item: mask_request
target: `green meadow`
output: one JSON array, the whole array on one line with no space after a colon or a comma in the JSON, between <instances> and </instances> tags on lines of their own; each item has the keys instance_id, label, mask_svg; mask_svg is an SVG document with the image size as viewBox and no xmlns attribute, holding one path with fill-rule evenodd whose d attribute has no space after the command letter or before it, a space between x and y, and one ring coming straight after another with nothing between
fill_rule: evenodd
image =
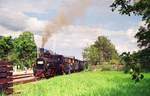
<instances>
[{"instance_id":1,"label":"green meadow","mask_svg":"<svg viewBox=\"0 0 150 96\"><path fill-rule=\"evenodd\" d=\"M107 71L97 71L93 72L86 72L76 73L68 75L58 76L47 80L43 80L31 83L26 84L18 85L15 86L14 89L15 92L13 96L150 96L150 73L145 73L144 75L144 79L139 82L135 84L135 82L131 80L131 78L130 74L124 74L123 72Z\"/></svg>"}]
</instances>

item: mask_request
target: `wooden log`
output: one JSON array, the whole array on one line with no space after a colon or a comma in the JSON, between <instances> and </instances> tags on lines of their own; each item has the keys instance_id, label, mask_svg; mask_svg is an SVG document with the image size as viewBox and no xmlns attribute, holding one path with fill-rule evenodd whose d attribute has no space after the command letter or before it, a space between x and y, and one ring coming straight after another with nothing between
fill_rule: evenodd
<instances>
[{"instance_id":1,"label":"wooden log","mask_svg":"<svg viewBox=\"0 0 150 96\"><path fill-rule=\"evenodd\" d=\"M4 84L8 82L8 79L6 78L1 78L0 80L0 84Z\"/></svg>"},{"instance_id":2,"label":"wooden log","mask_svg":"<svg viewBox=\"0 0 150 96\"><path fill-rule=\"evenodd\" d=\"M7 76L9 76L9 77L13 75L13 72L7 72Z\"/></svg>"},{"instance_id":3,"label":"wooden log","mask_svg":"<svg viewBox=\"0 0 150 96\"><path fill-rule=\"evenodd\" d=\"M8 64L0 64L0 67L12 67L12 65Z\"/></svg>"},{"instance_id":4,"label":"wooden log","mask_svg":"<svg viewBox=\"0 0 150 96\"><path fill-rule=\"evenodd\" d=\"M0 79L3 78L8 78L12 76L14 74L11 72L1 72L0 75Z\"/></svg>"},{"instance_id":5,"label":"wooden log","mask_svg":"<svg viewBox=\"0 0 150 96\"><path fill-rule=\"evenodd\" d=\"M1 61L0 62L0 67L12 67L12 63L11 62Z\"/></svg>"},{"instance_id":6,"label":"wooden log","mask_svg":"<svg viewBox=\"0 0 150 96\"><path fill-rule=\"evenodd\" d=\"M2 66L0 68L0 72L2 72L13 71L13 67L9 67L5 66L6 67Z\"/></svg>"},{"instance_id":7,"label":"wooden log","mask_svg":"<svg viewBox=\"0 0 150 96\"><path fill-rule=\"evenodd\" d=\"M7 78L7 72L3 72L3 74L1 71L0 75L0 79L3 78Z\"/></svg>"},{"instance_id":8,"label":"wooden log","mask_svg":"<svg viewBox=\"0 0 150 96\"><path fill-rule=\"evenodd\" d=\"M0 84L0 90L4 90L8 88L5 84Z\"/></svg>"},{"instance_id":9,"label":"wooden log","mask_svg":"<svg viewBox=\"0 0 150 96\"><path fill-rule=\"evenodd\" d=\"M13 63L6 61L2 60L1 59L0 64L11 64Z\"/></svg>"},{"instance_id":10,"label":"wooden log","mask_svg":"<svg viewBox=\"0 0 150 96\"><path fill-rule=\"evenodd\" d=\"M13 87L13 82L9 82L11 83L6 83L6 86L9 87Z\"/></svg>"},{"instance_id":11,"label":"wooden log","mask_svg":"<svg viewBox=\"0 0 150 96\"><path fill-rule=\"evenodd\" d=\"M13 87L13 83L7 83L3 84L0 84L0 88L5 89L10 88L8 87Z\"/></svg>"},{"instance_id":12,"label":"wooden log","mask_svg":"<svg viewBox=\"0 0 150 96\"><path fill-rule=\"evenodd\" d=\"M12 77L13 73L12 71L13 71L12 63L5 61L0 61L0 92L2 92L6 94L7 95L8 94L12 94L13 90L12 86L13 88L13 81Z\"/></svg>"},{"instance_id":13,"label":"wooden log","mask_svg":"<svg viewBox=\"0 0 150 96\"><path fill-rule=\"evenodd\" d=\"M0 65L7 65L8 63L4 61L0 61Z\"/></svg>"},{"instance_id":14,"label":"wooden log","mask_svg":"<svg viewBox=\"0 0 150 96\"><path fill-rule=\"evenodd\" d=\"M11 87L9 88L8 88L5 90L4 91L5 94L8 95L13 93L13 88Z\"/></svg>"},{"instance_id":15,"label":"wooden log","mask_svg":"<svg viewBox=\"0 0 150 96\"><path fill-rule=\"evenodd\" d=\"M1 78L0 80L0 84L4 84L10 82L14 81L13 80L12 78Z\"/></svg>"}]
</instances>

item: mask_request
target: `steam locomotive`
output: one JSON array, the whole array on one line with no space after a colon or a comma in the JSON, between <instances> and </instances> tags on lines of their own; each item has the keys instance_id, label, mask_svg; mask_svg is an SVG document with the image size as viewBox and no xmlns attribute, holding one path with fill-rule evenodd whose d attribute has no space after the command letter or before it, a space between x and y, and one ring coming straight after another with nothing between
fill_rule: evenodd
<instances>
[{"instance_id":1,"label":"steam locomotive","mask_svg":"<svg viewBox=\"0 0 150 96\"><path fill-rule=\"evenodd\" d=\"M66 57L62 55L54 54L53 53L49 51L44 49L45 48L40 48L39 55L39 56L36 60L36 62L33 67L33 72L35 77L44 78L48 78L58 75L69 74L71 73L83 71L85 68L85 62L77 59L74 58L76 57Z\"/></svg>"}]
</instances>

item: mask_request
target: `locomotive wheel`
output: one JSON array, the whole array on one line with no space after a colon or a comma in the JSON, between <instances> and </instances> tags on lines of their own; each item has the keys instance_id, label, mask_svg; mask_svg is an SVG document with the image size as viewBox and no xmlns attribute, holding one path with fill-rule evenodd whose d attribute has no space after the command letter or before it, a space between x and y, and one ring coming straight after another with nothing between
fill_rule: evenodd
<instances>
[{"instance_id":1,"label":"locomotive wheel","mask_svg":"<svg viewBox=\"0 0 150 96\"><path fill-rule=\"evenodd\" d=\"M36 70L33 70L33 75L36 76Z\"/></svg>"},{"instance_id":2,"label":"locomotive wheel","mask_svg":"<svg viewBox=\"0 0 150 96\"><path fill-rule=\"evenodd\" d=\"M51 77L49 76L44 77L47 79L48 79Z\"/></svg>"},{"instance_id":3,"label":"locomotive wheel","mask_svg":"<svg viewBox=\"0 0 150 96\"><path fill-rule=\"evenodd\" d=\"M45 74L45 78L48 79L51 77L47 74Z\"/></svg>"}]
</instances>

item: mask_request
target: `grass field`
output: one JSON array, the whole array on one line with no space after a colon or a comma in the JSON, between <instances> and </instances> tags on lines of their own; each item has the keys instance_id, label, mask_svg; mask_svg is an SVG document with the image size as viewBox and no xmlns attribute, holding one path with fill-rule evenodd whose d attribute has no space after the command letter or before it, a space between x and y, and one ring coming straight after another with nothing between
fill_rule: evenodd
<instances>
[{"instance_id":1,"label":"grass field","mask_svg":"<svg viewBox=\"0 0 150 96\"><path fill-rule=\"evenodd\" d=\"M140 82L135 84L135 82L130 79L130 75L119 72L112 72L114 71L106 72L102 72L98 71L96 72L84 72L72 74L71 75L59 76L52 78L48 80L44 80L32 83L24 84L15 86L15 91L20 92L19 96L150 96L150 74L144 74L145 78L141 81Z\"/></svg>"}]
</instances>

